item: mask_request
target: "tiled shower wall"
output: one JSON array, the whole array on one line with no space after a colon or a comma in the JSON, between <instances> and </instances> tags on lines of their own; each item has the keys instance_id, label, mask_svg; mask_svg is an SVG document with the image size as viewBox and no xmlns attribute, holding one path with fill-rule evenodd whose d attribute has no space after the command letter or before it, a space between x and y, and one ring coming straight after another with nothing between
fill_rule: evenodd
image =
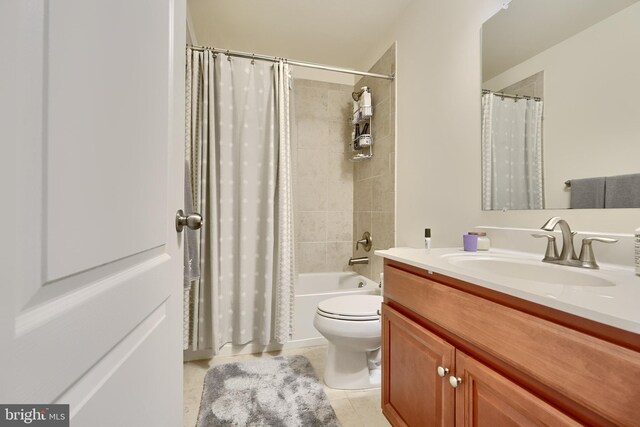
<instances>
[{"instance_id":1,"label":"tiled shower wall","mask_svg":"<svg viewBox=\"0 0 640 427\"><path fill-rule=\"evenodd\" d=\"M369 231L373 239L373 247L371 252L366 252L361 248L353 252L353 257L369 256L369 264L354 266L355 271L377 282L383 269L383 259L373 254L374 250L393 248L395 241L395 128L395 86L394 81L368 77L364 77L355 84L354 91L366 85L371 89L373 108L372 132L374 143L374 155L372 159L354 163L354 240L360 239L364 231ZM395 43L386 52L369 71L384 74L395 74Z\"/></svg>"},{"instance_id":2,"label":"tiled shower wall","mask_svg":"<svg viewBox=\"0 0 640 427\"><path fill-rule=\"evenodd\" d=\"M350 126L348 122L352 107L351 94L353 87L311 80L294 79L294 115L292 132L295 230L297 264L299 273L342 271L349 270L348 262L353 250L353 164L348 161L345 153L346 143L350 137Z\"/></svg>"}]
</instances>

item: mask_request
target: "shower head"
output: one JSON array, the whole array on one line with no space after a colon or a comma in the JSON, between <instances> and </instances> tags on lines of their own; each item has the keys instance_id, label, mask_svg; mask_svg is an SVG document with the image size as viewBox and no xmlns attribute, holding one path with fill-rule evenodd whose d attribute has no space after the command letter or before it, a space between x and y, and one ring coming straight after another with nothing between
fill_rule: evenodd
<instances>
[{"instance_id":1,"label":"shower head","mask_svg":"<svg viewBox=\"0 0 640 427\"><path fill-rule=\"evenodd\" d=\"M365 86L361 88L361 90L356 92L352 92L352 96L353 100L357 102L360 98L363 93L369 89L367 88L369 87Z\"/></svg>"}]
</instances>

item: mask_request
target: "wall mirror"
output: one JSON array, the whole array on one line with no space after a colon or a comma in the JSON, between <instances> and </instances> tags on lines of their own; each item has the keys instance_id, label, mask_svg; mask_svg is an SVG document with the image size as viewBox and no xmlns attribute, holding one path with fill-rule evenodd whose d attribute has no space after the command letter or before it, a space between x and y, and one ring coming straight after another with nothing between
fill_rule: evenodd
<instances>
[{"instance_id":1,"label":"wall mirror","mask_svg":"<svg viewBox=\"0 0 640 427\"><path fill-rule=\"evenodd\" d=\"M483 24L482 31L482 107L482 209L490 210L640 207L640 0L513 0L509 5Z\"/></svg>"}]
</instances>

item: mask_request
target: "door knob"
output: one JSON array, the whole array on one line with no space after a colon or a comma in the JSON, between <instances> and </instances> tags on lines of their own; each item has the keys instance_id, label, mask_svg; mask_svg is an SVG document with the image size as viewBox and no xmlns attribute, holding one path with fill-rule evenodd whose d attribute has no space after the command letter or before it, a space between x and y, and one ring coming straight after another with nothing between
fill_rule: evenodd
<instances>
[{"instance_id":1,"label":"door knob","mask_svg":"<svg viewBox=\"0 0 640 427\"><path fill-rule=\"evenodd\" d=\"M437 369L437 375L443 378L449 373L449 369L441 366L438 366Z\"/></svg>"},{"instance_id":2,"label":"door knob","mask_svg":"<svg viewBox=\"0 0 640 427\"><path fill-rule=\"evenodd\" d=\"M175 220L177 232L182 232L184 226L186 226L192 230L196 230L201 228L203 221L202 216L197 213L193 213L185 217L183 210L179 209L176 214L176 220Z\"/></svg>"},{"instance_id":3,"label":"door knob","mask_svg":"<svg viewBox=\"0 0 640 427\"><path fill-rule=\"evenodd\" d=\"M462 383L462 379L460 377L450 376L449 378L449 382L451 386L455 389L456 388Z\"/></svg>"}]
</instances>

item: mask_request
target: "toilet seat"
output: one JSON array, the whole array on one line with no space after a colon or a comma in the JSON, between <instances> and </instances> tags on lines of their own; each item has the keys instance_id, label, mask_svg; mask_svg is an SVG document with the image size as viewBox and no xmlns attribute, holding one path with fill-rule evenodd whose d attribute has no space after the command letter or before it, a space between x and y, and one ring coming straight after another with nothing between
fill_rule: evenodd
<instances>
[{"instance_id":1,"label":"toilet seat","mask_svg":"<svg viewBox=\"0 0 640 427\"><path fill-rule=\"evenodd\" d=\"M383 298L377 295L348 295L344 296L336 297L321 301L318 305L317 312L320 316L333 319L349 321L376 321L380 319L380 311Z\"/></svg>"}]
</instances>

